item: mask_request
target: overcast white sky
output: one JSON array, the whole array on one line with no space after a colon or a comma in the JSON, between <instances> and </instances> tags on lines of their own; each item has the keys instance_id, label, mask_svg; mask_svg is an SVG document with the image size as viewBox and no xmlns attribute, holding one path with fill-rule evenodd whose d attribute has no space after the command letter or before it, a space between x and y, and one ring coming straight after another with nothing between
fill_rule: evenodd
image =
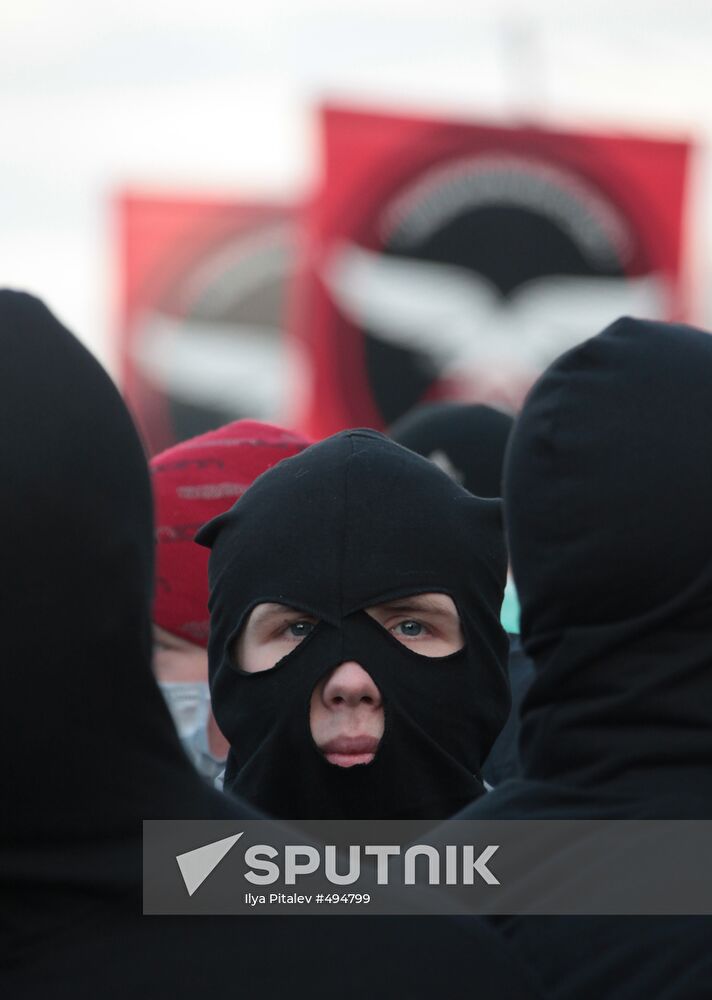
<instances>
[{"instance_id":1,"label":"overcast white sky","mask_svg":"<svg viewBox=\"0 0 712 1000\"><path fill-rule=\"evenodd\" d=\"M3 0L0 12L0 284L26 288L44 297L62 319L112 366L112 313L115 267L110 208L111 192L128 185L250 196L295 196L307 191L317 174L313 107L321 98L363 100L405 110L432 110L510 122L522 113L556 126L632 127L657 134L696 137L705 145L712 139L712 5L706 0L544 0L286 0L202 0L194 3L123 0L122 5L96 0ZM700 319L712 325L712 258L712 168L706 158L698 166L694 210L704 299Z\"/></svg>"}]
</instances>

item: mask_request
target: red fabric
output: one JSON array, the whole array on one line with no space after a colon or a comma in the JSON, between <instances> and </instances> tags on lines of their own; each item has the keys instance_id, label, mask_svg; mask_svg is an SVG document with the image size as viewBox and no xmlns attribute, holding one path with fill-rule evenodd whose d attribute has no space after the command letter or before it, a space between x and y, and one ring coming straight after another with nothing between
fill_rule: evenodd
<instances>
[{"instance_id":1,"label":"red fabric","mask_svg":"<svg viewBox=\"0 0 712 1000\"><path fill-rule=\"evenodd\" d=\"M463 242L461 259L439 259L444 234L456 217L448 218L450 200L465 214L468 200L477 190L458 188L457 173L452 173L454 188L444 179L433 181L466 163L486 163L488 157L510 158L552 171L566 181L581 212L591 211L575 184L595 193L629 233L630 251L620 256L628 277L659 276L668 290L668 313L663 318L677 322L692 322L694 317L685 265L687 173L693 146L685 141L579 131L565 132L527 126L512 128L426 116L396 115L374 110L329 105L323 109L321 125L324 160L322 184L304 210L304 271L293 287L290 327L311 374L293 423L318 439L349 427L383 428L403 412L386 418L375 395L375 371L389 381L395 377L377 353L367 350L365 328L343 312L323 278L334 255L345 243L382 253L405 211L401 198L431 178L430 195L420 194L407 211L427 235L403 244L397 252L408 257L416 245L440 262L467 268L467 245ZM412 406L436 398L510 406L525 393L518 374L511 376L484 366L480 379L466 386L438 374ZM521 244L512 243L513 275L518 270L517 259L529 246L526 227L521 229ZM583 216L587 233L608 224L608 215ZM507 211L507 205L490 205L489 211ZM556 219L549 209L541 214Z\"/></svg>"},{"instance_id":2,"label":"red fabric","mask_svg":"<svg viewBox=\"0 0 712 1000\"><path fill-rule=\"evenodd\" d=\"M159 384L156 374L148 377L137 360L151 316L158 314L177 320L182 317L205 318L225 326L227 336L235 331L226 329L232 324L261 322L281 329L281 285L291 272L293 264L292 242L295 211L290 205L276 202L237 201L196 192L170 195L147 190L127 190L119 194L115 203L116 228L121 265L117 340L120 368L120 386L151 455L168 448L177 440L171 408L171 392L167 386ZM263 264L254 271L263 254L283 253L284 272L260 279L259 304L255 313L254 286L245 277L263 273ZM229 286L230 294L226 297L219 290ZM201 311L208 302L209 314Z\"/></svg>"},{"instance_id":3,"label":"red fabric","mask_svg":"<svg viewBox=\"0 0 712 1000\"><path fill-rule=\"evenodd\" d=\"M196 644L207 646L209 627L207 566L210 552L193 541L196 532L206 522L228 509L259 475L280 461L301 451L310 443L307 439L284 429L252 420L240 420L180 443L156 455L150 462L155 506L156 538L156 568L154 610L154 622L169 632Z\"/></svg>"}]
</instances>

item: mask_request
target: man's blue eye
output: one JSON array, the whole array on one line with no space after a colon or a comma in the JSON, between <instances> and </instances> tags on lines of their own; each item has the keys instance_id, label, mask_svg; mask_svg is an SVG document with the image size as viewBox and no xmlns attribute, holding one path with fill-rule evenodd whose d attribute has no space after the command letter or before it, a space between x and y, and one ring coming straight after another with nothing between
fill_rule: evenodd
<instances>
[{"instance_id":1,"label":"man's blue eye","mask_svg":"<svg viewBox=\"0 0 712 1000\"><path fill-rule=\"evenodd\" d=\"M423 631L423 627L421 623L413 620L408 620L400 623L397 627L402 630L401 634L407 637L419 637Z\"/></svg>"},{"instance_id":2,"label":"man's blue eye","mask_svg":"<svg viewBox=\"0 0 712 1000\"><path fill-rule=\"evenodd\" d=\"M289 630L292 636L299 639L306 637L314 629L314 623L306 621L299 621L290 623Z\"/></svg>"}]
</instances>

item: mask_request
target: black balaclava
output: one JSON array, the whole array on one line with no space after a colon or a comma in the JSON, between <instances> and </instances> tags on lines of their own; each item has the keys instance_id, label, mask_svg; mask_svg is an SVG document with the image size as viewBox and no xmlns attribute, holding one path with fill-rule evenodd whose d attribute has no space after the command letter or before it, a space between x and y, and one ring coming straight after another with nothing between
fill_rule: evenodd
<instances>
[{"instance_id":1,"label":"black balaclava","mask_svg":"<svg viewBox=\"0 0 712 1000\"><path fill-rule=\"evenodd\" d=\"M411 411L397 421L389 430L389 436L398 443L434 461L472 493L481 497L500 497L504 456L513 424L513 418L487 405L443 402L424 405Z\"/></svg>"},{"instance_id":2,"label":"black balaclava","mask_svg":"<svg viewBox=\"0 0 712 1000\"><path fill-rule=\"evenodd\" d=\"M524 704L521 748L525 776L584 789L606 790L628 800L669 795L668 816L695 810L685 799L712 787L712 460L712 336L692 328L624 318L557 360L533 387L517 423L506 462L505 505L513 570L521 602L523 642L535 663L536 679Z\"/></svg>"},{"instance_id":3,"label":"black balaclava","mask_svg":"<svg viewBox=\"0 0 712 1000\"><path fill-rule=\"evenodd\" d=\"M210 547L211 627L209 654L212 697L217 721L231 744L224 786L273 815L293 819L352 818L442 818L481 795L480 765L507 717L510 701L505 669L507 641L498 619L506 570L499 501L476 499L429 462L372 431L356 430L340 433L283 462L259 478L232 509L203 528L197 539ZM356 660L371 675L383 698L386 730L374 762L345 769L330 765L313 743L309 725L310 698L317 682L345 660ZM427 592L448 593L459 610L465 640L463 649L444 658L425 657L405 647L366 614L364 609L398 597ZM252 608L264 602L285 603L317 617L319 625L272 670L247 675L233 664L234 642Z\"/></svg>"}]
</instances>

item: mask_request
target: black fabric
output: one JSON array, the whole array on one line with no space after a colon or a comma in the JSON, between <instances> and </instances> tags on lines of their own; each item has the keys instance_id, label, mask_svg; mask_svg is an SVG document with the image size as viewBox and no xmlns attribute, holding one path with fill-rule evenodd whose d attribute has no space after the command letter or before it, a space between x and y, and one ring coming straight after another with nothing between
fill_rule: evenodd
<instances>
[{"instance_id":1,"label":"black fabric","mask_svg":"<svg viewBox=\"0 0 712 1000\"><path fill-rule=\"evenodd\" d=\"M522 709L521 754L524 779L508 782L462 813L463 818L704 818L712 816L712 473L712 336L691 328L624 318L556 361L533 388L515 428L505 466L505 506L512 564L521 604L523 643L534 662L536 676ZM712 929L709 919L513 919L499 924L541 976L552 997L694 997L707 995L712 968L709 946Z\"/></svg>"},{"instance_id":2,"label":"black fabric","mask_svg":"<svg viewBox=\"0 0 712 1000\"><path fill-rule=\"evenodd\" d=\"M510 702L505 668L507 641L498 619L506 570L499 501L476 499L428 462L373 431L359 430L340 433L281 463L260 477L231 510L204 527L197 540L212 547L210 562L211 600L210 677L215 716L231 744L224 785L271 814L285 818L441 818L451 814L482 793L481 764L506 718ZM345 769L329 764L313 743L309 727L309 702L317 682L341 663L353 659L366 669L382 693L385 712L385 733L374 762ZM443 658L425 657L403 646L362 610L397 597L425 592L447 592L458 607L466 641L463 649ZM314 631L272 670L247 675L233 664L233 644L250 610L261 602L283 602L320 619Z\"/></svg>"},{"instance_id":3,"label":"black fabric","mask_svg":"<svg viewBox=\"0 0 712 1000\"><path fill-rule=\"evenodd\" d=\"M0 700L0 731L5 748L4 796L17 805L4 816L3 836L12 842L35 840L48 850L71 838L136 837L143 818L170 816L180 806L187 815L224 811L223 798L209 790L189 766L151 670L152 641L149 608L153 583L152 504L148 474L141 444L122 400L104 370L39 301L25 294L0 292L0 461L3 471L0 517L5 528L0 566L4 696ZM89 863L91 880L114 879L94 858Z\"/></svg>"},{"instance_id":4,"label":"black fabric","mask_svg":"<svg viewBox=\"0 0 712 1000\"><path fill-rule=\"evenodd\" d=\"M508 672L511 690L512 704L509 716L485 761L482 772L484 780L491 787L496 787L504 781L521 776L521 766L519 754L519 730L521 706L532 682L534 674L532 662L524 653L519 635L509 634Z\"/></svg>"},{"instance_id":5,"label":"black fabric","mask_svg":"<svg viewBox=\"0 0 712 1000\"><path fill-rule=\"evenodd\" d=\"M522 640L535 665L536 679L526 700L522 723L523 767L527 777L572 781L577 787L601 787L635 800L661 794L678 794L682 813L687 792L696 799L703 786L712 793L712 567L712 464L709 453L712 424L712 339L707 333L684 327L623 319L556 362L531 392L513 437L506 475L506 505L511 558L521 606Z\"/></svg>"},{"instance_id":6,"label":"black fabric","mask_svg":"<svg viewBox=\"0 0 712 1000\"><path fill-rule=\"evenodd\" d=\"M139 918L131 908L112 907L111 911L86 915L63 928L50 944L32 957L32 977L16 967L2 971L0 986L8 1000L181 1000L242 1000L282 1000L286 997L308 1000L349 1000L406 998L424 1000L443 995L455 1000L544 1000L533 977L522 967L512 949L483 921L420 917L407 918L331 916L321 917Z\"/></svg>"},{"instance_id":7,"label":"black fabric","mask_svg":"<svg viewBox=\"0 0 712 1000\"><path fill-rule=\"evenodd\" d=\"M433 997L447 976L448 996L471 997L473 962L478 974L478 995L487 998L532 996L510 950L480 922L460 927L454 921L329 918L170 918L141 916L141 820L149 818L247 818L253 812L207 788L184 756L150 669L150 619L152 571L151 503L147 470L138 439L118 393L96 362L38 301L20 293L0 292L0 451L4 487L0 494L4 529L0 609L3 649L0 736L4 764L0 837L0 995L15 1000L193 1000L197 997L382 997L399 996Z\"/></svg>"},{"instance_id":8,"label":"black fabric","mask_svg":"<svg viewBox=\"0 0 712 1000\"><path fill-rule=\"evenodd\" d=\"M423 405L412 410L393 424L388 433L392 440L431 460L477 497L501 497L504 456L513 425L513 418L487 405L441 402ZM522 650L518 636L510 636L510 651L508 671L512 694L512 707L506 723L496 740L483 766L482 775L488 785L493 786L520 774L518 755L519 721L519 707L532 678L532 666Z\"/></svg>"},{"instance_id":9,"label":"black fabric","mask_svg":"<svg viewBox=\"0 0 712 1000\"><path fill-rule=\"evenodd\" d=\"M424 405L412 410L391 426L388 434L393 440L423 456L441 462L444 455L448 471L475 496L492 498L501 496L502 471L505 452L513 424L513 418L487 405L443 402Z\"/></svg>"},{"instance_id":10,"label":"black fabric","mask_svg":"<svg viewBox=\"0 0 712 1000\"><path fill-rule=\"evenodd\" d=\"M148 474L141 446L119 394L98 364L41 303L27 295L0 291L0 462L3 472L0 515L4 530L0 569L3 696L0 700L0 735L4 765L0 865L2 900L0 964L15 969L15 989L32 988L34 970L43 952L70 924L122 905L140 915L141 885L141 823L144 818L243 817L253 813L206 788L185 757L151 670L152 510Z\"/></svg>"}]
</instances>

